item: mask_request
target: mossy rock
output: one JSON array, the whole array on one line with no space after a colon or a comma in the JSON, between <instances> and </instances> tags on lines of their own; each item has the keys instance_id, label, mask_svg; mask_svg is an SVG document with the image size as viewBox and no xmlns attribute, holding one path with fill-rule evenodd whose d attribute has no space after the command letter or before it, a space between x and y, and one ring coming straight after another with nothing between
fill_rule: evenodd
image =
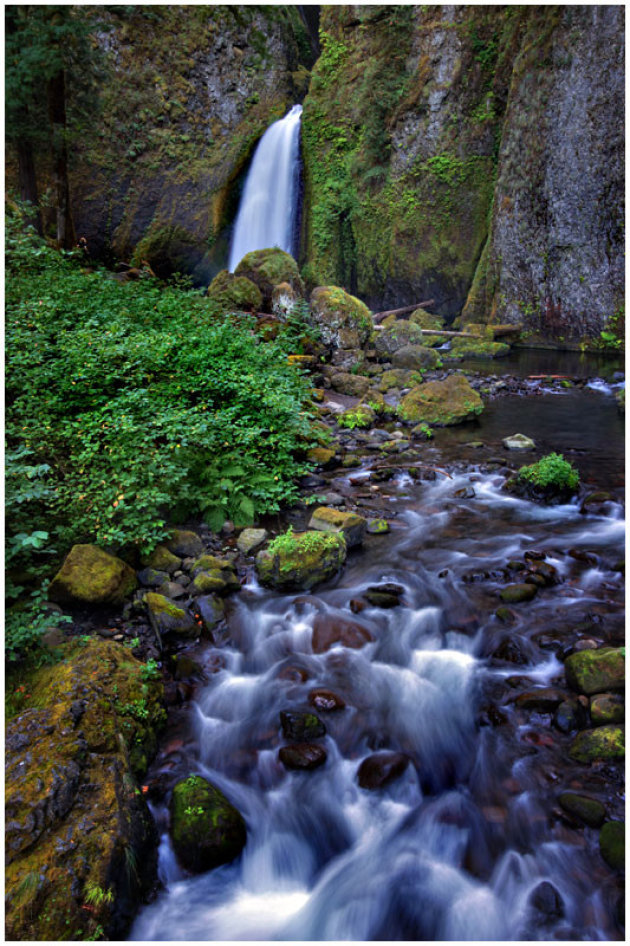
<instances>
[{"instance_id":1,"label":"mossy rock","mask_svg":"<svg viewBox=\"0 0 630 946\"><path fill-rule=\"evenodd\" d=\"M300 296L304 295L305 289L296 263L292 256L279 248L275 247L252 251L244 256L235 269L235 276L246 278L256 285L262 294L262 303L267 312L271 310L274 287L283 283L287 284Z\"/></svg>"},{"instance_id":2,"label":"mossy rock","mask_svg":"<svg viewBox=\"0 0 630 946\"><path fill-rule=\"evenodd\" d=\"M201 619L205 636L212 638L212 632L224 615L225 607L222 599L213 594L200 596L196 599L195 604Z\"/></svg>"},{"instance_id":3,"label":"mossy rock","mask_svg":"<svg viewBox=\"0 0 630 946\"><path fill-rule=\"evenodd\" d=\"M138 584L136 575L132 568L120 559L93 545L75 545L68 554L61 568L51 583L49 590L49 600L61 603L79 602L84 604L118 606L136 589Z\"/></svg>"},{"instance_id":4,"label":"mossy rock","mask_svg":"<svg viewBox=\"0 0 630 946\"><path fill-rule=\"evenodd\" d=\"M256 556L256 569L261 584L283 590L307 590L335 576L346 560L346 542L342 533L325 533L318 531L308 531L303 533L289 534L279 537Z\"/></svg>"},{"instance_id":5,"label":"mossy rock","mask_svg":"<svg viewBox=\"0 0 630 946\"><path fill-rule=\"evenodd\" d=\"M622 694L609 694L605 693L593 697L590 702L590 707L591 721L594 726L612 723L620 723L625 721L625 701Z\"/></svg>"},{"instance_id":6,"label":"mossy rock","mask_svg":"<svg viewBox=\"0 0 630 946\"><path fill-rule=\"evenodd\" d=\"M400 319L392 322L384 327L377 335L374 342L376 353L382 358L393 355L397 351L410 345L424 346L424 337L420 327L411 321Z\"/></svg>"},{"instance_id":7,"label":"mossy rock","mask_svg":"<svg viewBox=\"0 0 630 946\"><path fill-rule=\"evenodd\" d=\"M417 377L416 372L409 369L397 368L393 368L383 372L379 382L379 390L385 394L390 390L396 388L406 388L411 387L416 383Z\"/></svg>"},{"instance_id":8,"label":"mossy rock","mask_svg":"<svg viewBox=\"0 0 630 946\"><path fill-rule=\"evenodd\" d=\"M412 370L431 369L437 367L439 361L438 354L431 348L426 347L421 344L410 344L398 349L391 357L392 365L396 368L400 368Z\"/></svg>"},{"instance_id":9,"label":"mossy rock","mask_svg":"<svg viewBox=\"0 0 630 946\"><path fill-rule=\"evenodd\" d=\"M204 550L203 544L200 538L195 532L188 530L174 529L166 544L167 549L173 554L182 558L191 557L196 557L202 554Z\"/></svg>"},{"instance_id":10,"label":"mossy rock","mask_svg":"<svg viewBox=\"0 0 630 946\"><path fill-rule=\"evenodd\" d=\"M370 388L370 379L360 375L356 375L348 372L335 372L331 378L331 385L336 392L349 396L358 397L363 397Z\"/></svg>"},{"instance_id":11,"label":"mossy rock","mask_svg":"<svg viewBox=\"0 0 630 946\"><path fill-rule=\"evenodd\" d=\"M354 513L344 512L331 507L321 506L314 510L309 523L309 529L331 533L343 533L347 548L362 544L367 526L367 521L362 517Z\"/></svg>"},{"instance_id":12,"label":"mossy rock","mask_svg":"<svg viewBox=\"0 0 630 946\"><path fill-rule=\"evenodd\" d=\"M364 403L360 403L355 407L349 409L336 416L337 422L340 427L352 429L359 428L365 429L371 427L376 420L376 416L374 411Z\"/></svg>"},{"instance_id":13,"label":"mossy rock","mask_svg":"<svg viewBox=\"0 0 630 946\"><path fill-rule=\"evenodd\" d=\"M480 396L470 385L464 376L459 374L453 374L442 381L430 382L416 386L402 399L398 407L398 414L403 420L415 423L424 422L434 426L447 426L457 424L474 417L482 412L483 404Z\"/></svg>"},{"instance_id":14,"label":"mossy rock","mask_svg":"<svg viewBox=\"0 0 630 946\"><path fill-rule=\"evenodd\" d=\"M207 290L207 298L221 307L224 312L239 311L251 311L256 312L260 310L262 306L263 298L258 286L249 279L243 276L237 276L226 270L221 270L214 279Z\"/></svg>"},{"instance_id":15,"label":"mossy rock","mask_svg":"<svg viewBox=\"0 0 630 946\"><path fill-rule=\"evenodd\" d=\"M387 403L382 393L374 388L370 388L366 394L361 399L359 406L366 406L377 415L384 416L392 414L395 410L391 405Z\"/></svg>"},{"instance_id":16,"label":"mossy rock","mask_svg":"<svg viewBox=\"0 0 630 946\"><path fill-rule=\"evenodd\" d=\"M324 447L317 447L307 450L307 460L314 463L318 466L325 467L332 465L335 457L335 451Z\"/></svg>"},{"instance_id":17,"label":"mossy rock","mask_svg":"<svg viewBox=\"0 0 630 946\"><path fill-rule=\"evenodd\" d=\"M597 760L613 761L623 759L625 755L625 726L605 725L592 730L587 730L579 733L574 740L569 750L569 754L575 761L587 763Z\"/></svg>"},{"instance_id":18,"label":"mossy rock","mask_svg":"<svg viewBox=\"0 0 630 946\"><path fill-rule=\"evenodd\" d=\"M410 322L425 330L438 330L444 327L444 319L437 315L432 314L421 308L418 308L408 317ZM423 335L423 340L422 344L428 347L438 347L444 344L448 340L448 336L435 334L437 335Z\"/></svg>"},{"instance_id":19,"label":"mossy rock","mask_svg":"<svg viewBox=\"0 0 630 946\"><path fill-rule=\"evenodd\" d=\"M158 745L158 733L166 723L162 682L143 678L142 666L123 645L94 638L87 644L69 643L62 648L63 659L57 665L40 668L29 677L30 708L7 722L5 782L6 826L6 937L12 940L49 941L92 938L99 925L110 940L123 940L137 904L155 881L157 833L136 779L142 776ZM89 914L84 909L88 892L99 888L108 897L95 901Z\"/></svg>"},{"instance_id":20,"label":"mossy rock","mask_svg":"<svg viewBox=\"0 0 630 946\"><path fill-rule=\"evenodd\" d=\"M174 850L180 863L188 870L195 872L207 871L233 860L240 854L247 840L246 826L243 817L222 792L201 776L193 775L177 783L174 787L169 807L170 819L170 832Z\"/></svg>"},{"instance_id":21,"label":"mossy rock","mask_svg":"<svg viewBox=\"0 0 630 946\"><path fill-rule=\"evenodd\" d=\"M589 826L594 827L598 827L602 825L605 819L606 811L603 805L595 799L572 792L564 792L559 795L558 800L559 804L565 811L574 816Z\"/></svg>"},{"instance_id":22,"label":"mossy rock","mask_svg":"<svg viewBox=\"0 0 630 946\"><path fill-rule=\"evenodd\" d=\"M193 619L186 610L178 606L175 602L161 594L150 592L145 595L144 600L147 608L161 634L173 633L187 637L197 636L198 628Z\"/></svg>"},{"instance_id":23,"label":"mossy rock","mask_svg":"<svg viewBox=\"0 0 630 946\"><path fill-rule=\"evenodd\" d=\"M625 684L625 656L623 648L614 648L607 647L594 650L585 650L573 653L567 657L564 663L565 674L570 687L578 692L588 695L610 691L614 692L623 691Z\"/></svg>"},{"instance_id":24,"label":"mossy rock","mask_svg":"<svg viewBox=\"0 0 630 946\"><path fill-rule=\"evenodd\" d=\"M504 343L482 339L478 340L467 338L453 338L451 342L450 350L444 352L444 359L450 359L459 360L464 358L469 359L479 359L503 357L509 354L510 346Z\"/></svg>"},{"instance_id":25,"label":"mossy rock","mask_svg":"<svg viewBox=\"0 0 630 946\"><path fill-rule=\"evenodd\" d=\"M221 593L225 591L226 587L226 583L222 576L221 570L216 569L205 571L202 570L198 571L193 580L192 584L194 592L202 594L217 593Z\"/></svg>"},{"instance_id":26,"label":"mossy rock","mask_svg":"<svg viewBox=\"0 0 630 946\"><path fill-rule=\"evenodd\" d=\"M506 604L513 604L531 600L534 598L538 590L536 585L529 583L513 583L503 588L500 592L501 600Z\"/></svg>"},{"instance_id":27,"label":"mossy rock","mask_svg":"<svg viewBox=\"0 0 630 946\"><path fill-rule=\"evenodd\" d=\"M182 560L171 552L165 545L158 545L149 555L141 558L141 565L171 574L181 567Z\"/></svg>"},{"instance_id":28,"label":"mossy rock","mask_svg":"<svg viewBox=\"0 0 630 946\"><path fill-rule=\"evenodd\" d=\"M338 348L347 347L351 348L363 346L368 340L373 328L373 321L370 311L365 304L338 286L319 286L314 289L310 297L311 319L313 323L319 330L324 343ZM340 336L340 332L355 332L359 346L342 345L344 335Z\"/></svg>"},{"instance_id":29,"label":"mossy rock","mask_svg":"<svg viewBox=\"0 0 630 946\"><path fill-rule=\"evenodd\" d=\"M625 866L625 822L617 821L610 821L603 826L600 832L599 841L600 851L602 856L609 866L616 870L624 870Z\"/></svg>"}]
</instances>

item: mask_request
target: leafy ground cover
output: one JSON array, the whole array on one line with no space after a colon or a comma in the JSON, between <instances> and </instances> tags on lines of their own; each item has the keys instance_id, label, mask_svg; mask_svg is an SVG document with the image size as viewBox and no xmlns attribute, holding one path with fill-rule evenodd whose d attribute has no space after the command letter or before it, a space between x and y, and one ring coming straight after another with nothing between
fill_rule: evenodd
<instances>
[{"instance_id":1,"label":"leafy ground cover","mask_svg":"<svg viewBox=\"0 0 630 946\"><path fill-rule=\"evenodd\" d=\"M307 469L303 453L311 444L310 385L297 368L287 364L287 355L296 341L289 330L274 341L261 342L251 318L222 313L198 292L161 284L152 278L122 285L103 269L86 272L71 254L59 254L24 226L21 213L12 211L6 227L6 473L8 599L22 599L34 576L44 576L74 542L90 541L117 552L135 547L146 552L165 536L173 522L200 513L215 531L230 517L237 525L250 525L258 514L273 511L296 494L296 478Z\"/></svg>"}]
</instances>

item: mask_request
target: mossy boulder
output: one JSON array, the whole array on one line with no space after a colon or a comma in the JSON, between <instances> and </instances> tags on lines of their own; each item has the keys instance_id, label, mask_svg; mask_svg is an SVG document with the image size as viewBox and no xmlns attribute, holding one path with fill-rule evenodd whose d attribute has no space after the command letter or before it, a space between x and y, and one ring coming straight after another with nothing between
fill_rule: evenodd
<instances>
[{"instance_id":1,"label":"mossy boulder","mask_svg":"<svg viewBox=\"0 0 630 946\"><path fill-rule=\"evenodd\" d=\"M224 593L226 589L226 583L222 576L221 570L216 569L206 571L202 570L198 571L192 583L192 591L200 594L219 593Z\"/></svg>"},{"instance_id":2,"label":"mossy boulder","mask_svg":"<svg viewBox=\"0 0 630 946\"><path fill-rule=\"evenodd\" d=\"M244 276L237 276L226 270L221 270L213 280L207 290L207 298L221 307L222 311L251 311L256 312L261 309L263 298L261 292L256 284Z\"/></svg>"},{"instance_id":3,"label":"mossy boulder","mask_svg":"<svg viewBox=\"0 0 630 946\"><path fill-rule=\"evenodd\" d=\"M266 311L271 311L274 287L287 283L300 297L304 295L305 289L296 263L292 256L279 248L275 247L252 251L244 256L235 269L235 276L246 278L256 285L262 295L262 303Z\"/></svg>"},{"instance_id":4,"label":"mossy boulder","mask_svg":"<svg viewBox=\"0 0 630 946\"><path fill-rule=\"evenodd\" d=\"M346 542L342 533L325 533L313 530L300 533L288 533L276 539L256 556L256 569L261 584L283 590L306 590L334 576L344 564L346 557Z\"/></svg>"},{"instance_id":5,"label":"mossy boulder","mask_svg":"<svg viewBox=\"0 0 630 946\"><path fill-rule=\"evenodd\" d=\"M202 593L208 593L212 591L217 591L223 594L239 591L241 586L233 564L230 560L207 554L204 554L195 560L190 568L190 572L193 577L193 588Z\"/></svg>"},{"instance_id":6,"label":"mossy boulder","mask_svg":"<svg viewBox=\"0 0 630 946\"><path fill-rule=\"evenodd\" d=\"M335 391L345 395L356 397L363 397L370 388L370 379L360 375L356 375L349 372L336 372L331 377L331 385Z\"/></svg>"},{"instance_id":7,"label":"mossy boulder","mask_svg":"<svg viewBox=\"0 0 630 946\"><path fill-rule=\"evenodd\" d=\"M444 319L437 315L428 312L422 308L417 308L409 317L409 321L422 329L435 331L444 328ZM423 345L430 347L438 347L448 340L448 336L435 334L436 335L423 335Z\"/></svg>"},{"instance_id":8,"label":"mossy boulder","mask_svg":"<svg viewBox=\"0 0 630 946\"><path fill-rule=\"evenodd\" d=\"M382 393L376 389L370 388L366 394L362 396L359 406L366 406L376 414L380 416L385 416L393 413L394 409L391 405L387 403Z\"/></svg>"},{"instance_id":9,"label":"mossy boulder","mask_svg":"<svg viewBox=\"0 0 630 946\"><path fill-rule=\"evenodd\" d=\"M335 451L324 447L315 447L308 450L306 455L308 461L312 462L321 467L327 467L332 465L335 458Z\"/></svg>"},{"instance_id":10,"label":"mossy boulder","mask_svg":"<svg viewBox=\"0 0 630 946\"><path fill-rule=\"evenodd\" d=\"M531 600L534 598L538 590L537 586L531 583L522 582L524 583L512 583L503 588L500 592L500 597L505 604L513 604Z\"/></svg>"},{"instance_id":11,"label":"mossy boulder","mask_svg":"<svg viewBox=\"0 0 630 946\"><path fill-rule=\"evenodd\" d=\"M164 545L158 545L150 554L141 558L141 565L171 574L181 567L182 562L180 558L175 555Z\"/></svg>"},{"instance_id":12,"label":"mossy boulder","mask_svg":"<svg viewBox=\"0 0 630 946\"><path fill-rule=\"evenodd\" d=\"M600 851L602 856L609 866L616 870L624 870L625 866L625 822L617 821L611 821L604 824L600 832L599 841Z\"/></svg>"},{"instance_id":13,"label":"mossy boulder","mask_svg":"<svg viewBox=\"0 0 630 946\"><path fill-rule=\"evenodd\" d=\"M243 817L222 792L201 776L193 775L177 783L174 787L169 807L171 839L177 858L186 869L195 872L207 871L233 860L240 854L247 840L246 826Z\"/></svg>"},{"instance_id":14,"label":"mossy boulder","mask_svg":"<svg viewBox=\"0 0 630 946\"><path fill-rule=\"evenodd\" d=\"M443 353L444 358L449 360L498 358L508 355L510 350L510 346L504 343L492 341L487 339L452 338L450 349Z\"/></svg>"},{"instance_id":15,"label":"mossy boulder","mask_svg":"<svg viewBox=\"0 0 630 946\"><path fill-rule=\"evenodd\" d=\"M123 645L94 639L87 644L65 644L61 662L39 669L29 678L30 708L7 722L5 785L6 825L6 937L11 940L50 941L92 938L100 925L109 940L124 940L137 904L155 880L157 835L137 779L142 776L156 750L159 730L165 725L162 682L147 678L141 665ZM92 911L83 909L92 890L104 894L92 900Z\"/></svg>"},{"instance_id":16,"label":"mossy boulder","mask_svg":"<svg viewBox=\"0 0 630 946\"><path fill-rule=\"evenodd\" d=\"M171 534L169 540L165 543L168 550L173 554L182 558L191 557L196 557L202 554L204 550L203 544L200 538L195 532L188 530L174 529Z\"/></svg>"},{"instance_id":17,"label":"mossy boulder","mask_svg":"<svg viewBox=\"0 0 630 946\"><path fill-rule=\"evenodd\" d=\"M391 362L394 367L413 370L428 369L432 369L436 367L439 361L437 353L433 349L417 344L410 344L398 349L391 357Z\"/></svg>"},{"instance_id":18,"label":"mossy boulder","mask_svg":"<svg viewBox=\"0 0 630 946\"><path fill-rule=\"evenodd\" d=\"M401 401L398 407L398 413L402 420L414 423L424 422L434 426L447 426L457 424L474 417L482 412L483 404L480 396L470 385L465 377L459 374L452 374L444 380L425 383L414 387Z\"/></svg>"},{"instance_id":19,"label":"mossy boulder","mask_svg":"<svg viewBox=\"0 0 630 946\"><path fill-rule=\"evenodd\" d=\"M508 479L504 485L504 489L519 496L547 504L567 503L578 490L579 486L579 473L570 462L565 460L562 455L552 452L535 463L521 467L516 476Z\"/></svg>"},{"instance_id":20,"label":"mossy boulder","mask_svg":"<svg viewBox=\"0 0 630 946\"><path fill-rule=\"evenodd\" d=\"M625 758L625 726L605 725L592 730L586 730L579 733L574 740L569 750L569 754L575 761L587 763L597 760L613 761Z\"/></svg>"},{"instance_id":21,"label":"mossy boulder","mask_svg":"<svg viewBox=\"0 0 630 946\"><path fill-rule=\"evenodd\" d=\"M420 326L409 320L399 319L392 322L384 327L376 336L374 343L374 347L378 356L382 358L390 356L400 349L410 345L424 346L424 338Z\"/></svg>"},{"instance_id":22,"label":"mossy boulder","mask_svg":"<svg viewBox=\"0 0 630 946\"><path fill-rule=\"evenodd\" d=\"M576 652L568 656L564 663L565 674L570 687L579 692L588 695L610 691L619 692L623 690L625 685L625 654L623 648L614 648L607 647L594 650L585 650Z\"/></svg>"},{"instance_id":23,"label":"mossy boulder","mask_svg":"<svg viewBox=\"0 0 630 946\"><path fill-rule=\"evenodd\" d=\"M625 721L625 702L623 696L619 694L601 694L593 697L590 702L590 712L592 724L596 726L611 723L620 723Z\"/></svg>"},{"instance_id":24,"label":"mossy boulder","mask_svg":"<svg viewBox=\"0 0 630 946\"><path fill-rule=\"evenodd\" d=\"M343 533L347 548L362 544L367 526L367 520L355 513L344 512L331 507L321 506L314 510L309 523L309 529L331 533Z\"/></svg>"},{"instance_id":25,"label":"mossy boulder","mask_svg":"<svg viewBox=\"0 0 630 946\"><path fill-rule=\"evenodd\" d=\"M379 390L385 394L390 390L396 388L410 388L417 382L417 375L413 370L400 368L394 368L384 371L379 381Z\"/></svg>"},{"instance_id":26,"label":"mossy boulder","mask_svg":"<svg viewBox=\"0 0 630 946\"><path fill-rule=\"evenodd\" d=\"M61 603L70 603L75 602L99 606L119 606L137 587L137 578L132 568L120 559L93 545L75 545L68 554L61 568L51 583L49 590L50 600Z\"/></svg>"},{"instance_id":27,"label":"mossy boulder","mask_svg":"<svg viewBox=\"0 0 630 946\"><path fill-rule=\"evenodd\" d=\"M163 595L155 592L148 592L144 599L147 609L159 631L163 635L170 633L181 635L185 637L193 637L197 635L198 628L190 614L184 609L178 606L174 601Z\"/></svg>"},{"instance_id":28,"label":"mossy boulder","mask_svg":"<svg viewBox=\"0 0 630 946\"><path fill-rule=\"evenodd\" d=\"M256 551L265 543L268 538L268 533L266 529L245 528L240 534L237 541L237 547L244 555L249 555Z\"/></svg>"},{"instance_id":29,"label":"mossy boulder","mask_svg":"<svg viewBox=\"0 0 630 946\"><path fill-rule=\"evenodd\" d=\"M350 408L337 416L337 422L340 427L352 429L359 428L370 428L376 419L376 413L366 404L362 402L353 408Z\"/></svg>"},{"instance_id":30,"label":"mossy boulder","mask_svg":"<svg viewBox=\"0 0 630 946\"><path fill-rule=\"evenodd\" d=\"M581 821L591 827L598 827L602 825L605 819L606 811L603 805L595 799L572 792L563 792L558 797L558 801L561 807L568 813L576 817Z\"/></svg>"},{"instance_id":31,"label":"mossy boulder","mask_svg":"<svg viewBox=\"0 0 630 946\"><path fill-rule=\"evenodd\" d=\"M319 286L314 289L310 297L311 319L320 332L324 343L339 348L355 348L365 345L373 328L373 323L370 311L365 304L338 286ZM360 345L344 344L344 332L354 332ZM345 336L346 343L350 336Z\"/></svg>"}]
</instances>

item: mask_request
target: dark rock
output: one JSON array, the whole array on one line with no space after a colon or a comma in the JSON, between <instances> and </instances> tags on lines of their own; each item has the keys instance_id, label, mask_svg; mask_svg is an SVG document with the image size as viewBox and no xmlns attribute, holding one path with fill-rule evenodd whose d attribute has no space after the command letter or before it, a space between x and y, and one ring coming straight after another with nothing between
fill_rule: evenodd
<instances>
[{"instance_id":1,"label":"dark rock","mask_svg":"<svg viewBox=\"0 0 630 946\"><path fill-rule=\"evenodd\" d=\"M356 614L362 612L367 606L365 602L355 598L350 600L349 605L351 611Z\"/></svg>"},{"instance_id":2,"label":"dark rock","mask_svg":"<svg viewBox=\"0 0 630 946\"><path fill-rule=\"evenodd\" d=\"M565 913L564 905L561 897L555 886L548 881L541 881L530 894L528 899L530 904L536 911L544 917L550 920L563 917Z\"/></svg>"},{"instance_id":3,"label":"dark rock","mask_svg":"<svg viewBox=\"0 0 630 946\"><path fill-rule=\"evenodd\" d=\"M586 713L583 707L581 707L577 700L565 700L557 708L554 718L554 725L560 732L567 733L582 728L586 723Z\"/></svg>"},{"instance_id":4,"label":"dark rock","mask_svg":"<svg viewBox=\"0 0 630 946\"><path fill-rule=\"evenodd\" d=\"M194 775L175 784L169 807L170 819L170 831L174 849L179 861L187 869L196 872L205 871L229 862L239 855L246 842L246 830L245 823L240 813L217 788L200 776Z\"/></svg>"},{"instance_id":5,"label":"dark rock","mask_svg":"<svg viewBox=\"0 0 630 946\"><path fill-rule=\"evenodd\" d=\"M403 774L410 761L409 757L399 752L381 752L367 757L360 765L357 773L357 777L360 787L371 790L376 790L382 788Z\"/></svg>"},{"instance_id":6,"label":"dark rock","mask_svg":"<svg viewBox=\"0 0 630 946\"><path fill-rule=\"evenodd\" d=\"M299 742L307 742L313 739L321 737L326 734L326 727L316 715L311 713L298 713L283 711L280 714L280 720L283 732L285 738Z\"/></svg>"},{"instance_id":7,"label":"dark rock","mask_svg":"<svg viewBox=\"0 0 630 946\"><path fill-rule=\"evenodd\" d=\"M359 623L343 618L317 614L313 624L312 649L314 653L319 654L328 650L336 644L355 649L360 648L373 639L372 635L369 630Z\"/></svg>"},{"instance_id":8,"label":"dark rock","mask_svg":"<svg viewBox=\"0 0 630 946\"><path fill-rule=\"evenodd\" d=\"M625 702L622 694L601 694L592 698L590 702L590 708L591 720L594 726L612 723L622 723L625 719Z\"/></svg>"},{"instance_id":9,"label":"dark rock","mask_svg":"<svg viewBox=\"0 0 630 946\"><path fill-rule=\"evenodd\" d=\"M197 557L203 554L204 548L203 544L199 536L192 531L186 530L175 529L166 543L167 549L173 554L181 558L192 557Z\"/></svg>"},{"instance_id":10,"label":"dark rock","mask_svg":"<svg viewBox=\"0 0 630 946\"><path fill-rule=\"evenodd\" d=\"M601 855L608 865L615 870L623 870L625 866L625 822L621 821L612 821L605 823L600 832L599 843Z\"/></svg>"},{"instance_id":11,"label":"dark rock","mask_svg":"<svg viewBox=\"0 0 630 946\"><path fill-rule=\"evenodd\" d=\"M527 665L529 662L529 658L524 648L523 644L519 638L505 638L492 653L493 658L506 662L519 665Z\"/></svg>"},{"instance_id":12,"label":"dark rock","mask_svg":"<svg viewBox=\"0 0 630 946\"><path fill-rule=\"evenodd\" d=\"M151 568L146 568L136 573L140 584L146 587L158 587L168 582L170 578L169 574L165 571L161 571Z\"/></svg>"},{"instance_id":13,"label":"dark rock","mask_svg":"<svg viewBox=\"0 0 630 946\"><path fill-rule=\"evenodd\" d=\"M507 586L500 591L500 598L507 604L514 604L531 600L536 594L538 589L534 584L528 583L514 583Z\"/></svg>"},{"instance_id":14,"label":"dark rock","mask_svg":"<svg viewBox=\"0 0 630 946\"><path fill-rule=\"evenodd\" d=\"M514 701L515 705L522 709L529 710L534 710L543 713L553 713L560 704L564 701L565 697L564 693L558 689L547 687L546 686L517 695Z\"/></svg>"},{"instance_id":15,"label":"dark rock","mask_svg":"<svg viewBox=\"0 0 630 946\"><path fill-rule=\"evenodd\" d=\"M591 827L598 827L602 825L604 821L606 813L604 806L597 800L572 792L564 792L558 796L558 801L563 810L576 817L585 824Z\"/></svg>"},{"instance_id":16,"label":"dark rock","mask_svg":"<svg viewBox=\"0 0 630 946\"><path fill-rule=\"evenodd\" d=\"M327 755L326 751L323 747L306 743L297 743L280 748L279 753L280 760L288 769L303 769L310 770L318 767L326 763Z\"/></svg>"},{"instance_id":17,"label":"dark rock","mask_svg":"<svg viewBox=\"0 0 630 946\"><path fill-rule=\"evenodd\" d=\"M365 597L372 606L387 609L393 608L399 606L401 603L399 596L392 594L375 590L369 590L365 592Z\"/></svg>"}]
</instances>

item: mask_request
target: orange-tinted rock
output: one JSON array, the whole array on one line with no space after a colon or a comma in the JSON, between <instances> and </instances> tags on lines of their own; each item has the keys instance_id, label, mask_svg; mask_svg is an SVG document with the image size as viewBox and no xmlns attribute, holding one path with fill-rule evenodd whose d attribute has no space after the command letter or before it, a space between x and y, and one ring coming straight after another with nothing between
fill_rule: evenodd
<instances>
[{"instance_id":1,"label":"orange-tinted rock","mask_svg":"<svg viewBox=\"0 0 630 946\"><path fill-rule=\"evenodd\" d=\"M314 653L322 653L328 650L336 643L346 647L357 649L362 647L373 639L371 633L361 624L347 619L325 615L317 615L314 621L313 627L312 648Z\"/></svg>"},{"instance_id":2,"label":"orange-tinted rock","mask_svg":"<svg viewBox=\"0 0 630 946\"><path fill-rule=\"evenodd\" d=\"M357 777L359 784L362 788L373 790L380 789L402 775L409 763L410 759L402 753L396 752L381 752L367 757L359 766Z\"/></svg>"}]
</instances>

